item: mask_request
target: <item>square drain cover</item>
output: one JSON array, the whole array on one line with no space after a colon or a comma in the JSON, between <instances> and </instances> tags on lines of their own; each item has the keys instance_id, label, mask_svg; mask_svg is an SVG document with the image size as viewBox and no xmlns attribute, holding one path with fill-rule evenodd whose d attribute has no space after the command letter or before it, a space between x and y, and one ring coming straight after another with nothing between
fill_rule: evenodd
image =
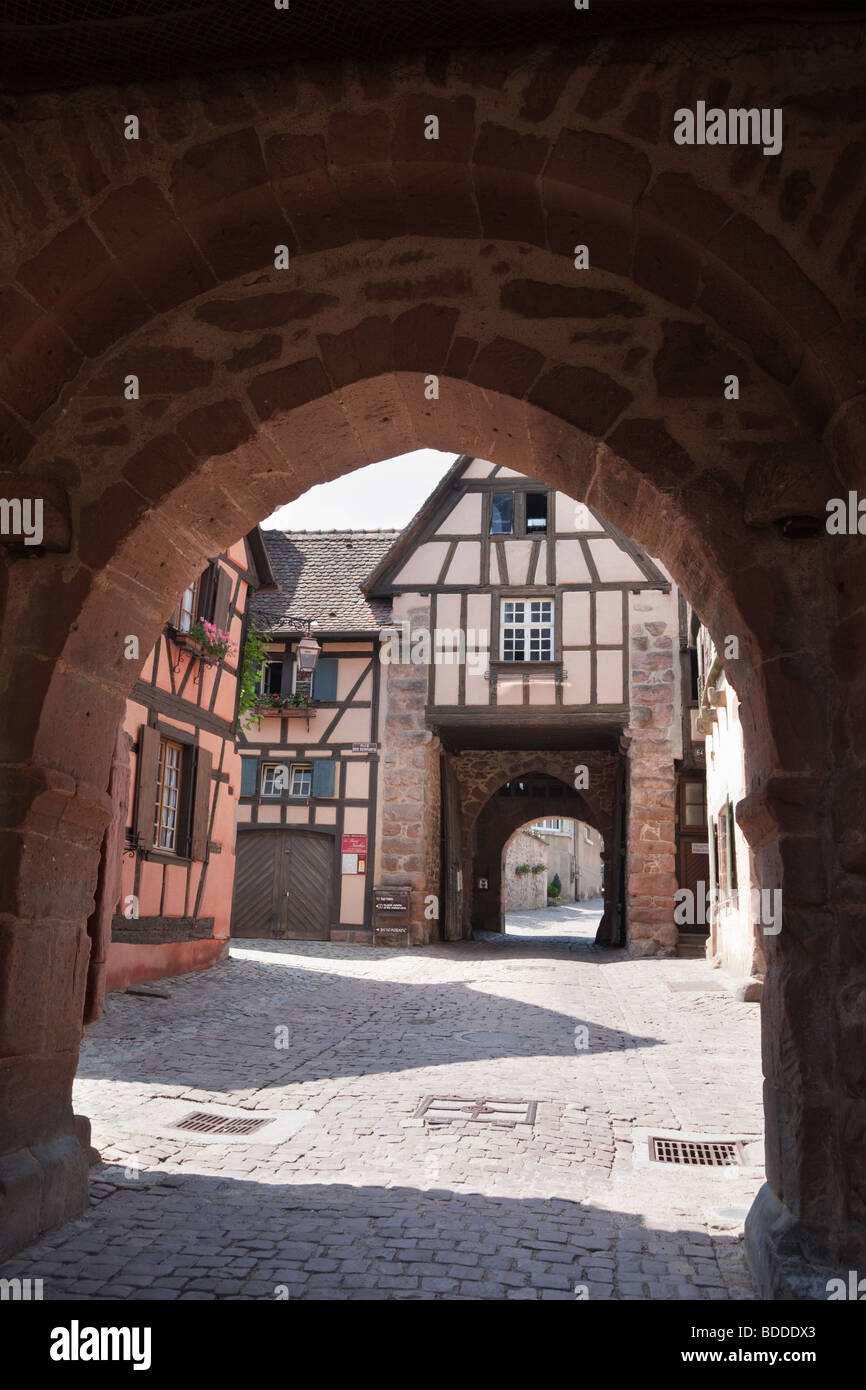
<instances>
[{"instance_id":1,"label":"square drain cover","mask_svg":"<svg viewBox=\"0 0 866 1390\"><path fill-rule=\"evenodd\" d=\"M740 1165L746 1163L741 1143L733 1140L701 1140L651 1136L648 1141L650 1162L680 1165L695 1167L714 1167Z\"/></svg>"},{"instance_id":2,"label":"square drain cover","mask_svg":"<svg viewBox=\"0 0 866 1390\"><path fill-rule=\"evenodd\" d=\"M174 1127L183 1130L215 1134L252 1134L274 1121L269 1118L244 1118L200 1111L193 1111L177 1122Z\"/></svg>"},{"instance_id":3,"label":"square drain cover","mask_svg":"<svg viewBox=\"0 0 866 1390\"><path fill-rule=\"evenodd\" d=\"M423 1099L413 1118L422 1118L432 1123L445 1123L458 1120L504 1125L535 1124L537 1102L521 1100L439 1098L427 1096Z\"/></svg>"}]
</instances>

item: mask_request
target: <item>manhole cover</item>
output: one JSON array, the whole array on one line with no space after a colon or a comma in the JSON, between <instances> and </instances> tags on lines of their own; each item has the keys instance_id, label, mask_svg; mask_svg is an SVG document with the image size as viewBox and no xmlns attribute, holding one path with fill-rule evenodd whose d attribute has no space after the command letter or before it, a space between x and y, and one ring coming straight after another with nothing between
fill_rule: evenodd
<instances>
[{"instance_id":1,"label":"manhole cover","mask_svg":"<svg viewBox=\"0 0 866 1390\"><path fill-rule=\"evenodd\" d=\"M648 1141L651 1162L697 1167L742 1165L745 1161L741 1143L733 1140L691 1140L653 1136Z\"/></svg>"},{"instance_id":2,"label":"manhole cover","mask_svg":"<svg viewBox=\"0 0 866 1390\"><path fill-rule=\"evenodd\" d=\"M253 1134L272 1121L267 1118L249 1118L231 1117L203 1112L192 1112L176 1123L175 1127L183 1130L215 1134Z\"/></svg>"},{"instance_id":3,"label":"manhole cover","mask_svg":"<svg viewBox=\"0 0 866 1390\"><path fill-rule=\"evenodd\" d=\"M445 1123L457 1120L487 1123L502 1125L533 1124L536 1118L537 1102L521 1100L472 1099L425 1097L416 1112L414 1118L422 1118L431 1123Z\"/></svg>"},{"instance_id":4,"label":"manhole cover","mask_svg":"<svg viewBox=\"0 0 866 1390\"><path fill-rule=\"evenodd\" d=\"M459 1035L462 1040L487 1046L513 1047L526 1045L526 1039L520 1034L514 1032L477 1030L466 1032Z\"/></svg>"}]
</instances>

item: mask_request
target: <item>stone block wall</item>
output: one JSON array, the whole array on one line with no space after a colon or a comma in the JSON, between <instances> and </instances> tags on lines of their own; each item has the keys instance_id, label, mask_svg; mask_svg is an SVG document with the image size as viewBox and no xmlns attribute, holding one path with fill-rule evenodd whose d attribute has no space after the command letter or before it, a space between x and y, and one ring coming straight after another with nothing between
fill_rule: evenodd
<instances>
[{"instance_id":1,"label":"stone block wall","mask_svg":"<svg viewBox=\"0 0 866 1390\"><path fill-rule=\"evenodd\" d=\"M546 907L549 876L549 848L547 842L523 829L518 829L507 842L502 857L503 885L502 894L504 911L509 912ZM517 874L517 867L523 864L534 866L540 864L544 866L544 872Z\"/></svg>"},{"instance_id":2,"label":"stone block wall","mask_svg":"<svg viewBox=\"0 0 866 1390\"><path fill-rule=\"evenodd\" d=\"M379 842L377 851L376 882L382 885L411 887L410 932L412 945L423 945L438 938L438 905L440 897L440 829L439 743L425 726L425 710L428 698L428 666L389 662L382 665L380 731L379 737L382 745ZM394 602L394 622L410 620L412 631L429 628L429 603L418 595L402 595Z\"/></svg>"},{"instance_id":3,"label":"stone block wall","mask_svg":"<svg viewBox=\"0 0 866 1390\"><path fill-rule=\"evenodd\" d=\"M674 759L681 755L681 740L677 602L675 594L644 592L630 597L630 715L626 871L626 909L629 951L634 956L675 955L679 935L674 920L674 895L676 891L676 784Z\"/></svg>"}]
</instances>

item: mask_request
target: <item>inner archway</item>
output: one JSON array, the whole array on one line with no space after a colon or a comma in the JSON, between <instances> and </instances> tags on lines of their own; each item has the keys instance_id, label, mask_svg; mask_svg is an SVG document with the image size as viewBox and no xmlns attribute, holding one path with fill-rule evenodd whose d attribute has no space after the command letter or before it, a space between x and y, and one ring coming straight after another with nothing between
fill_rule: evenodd
<instances>
[{"instance_id":1,"label":"inner archway","mask_svg":"<svg viewBox=\"0 0 866 1390\"><path fill-rule=\"evenodd\" d=\"M482 808L470 830L474 852L472 861L470 914L473 929L505 933L507 909L504 851L518 828L529 829L552 818L592 825L603 835L602 821L611 837L616 809L612 803L617 781L614 775L605 787L600 778L592 780L593 796L591 801L562 779L531 764L501 784ZM609 864L605 886L605 937L616 940L623 919L622 879ZM534 894L534 901L546 902L549 874L542 874L543 894ZM571 890L573 879L564 886Z\"/></svg>"},{"instance_id":2,"label":"inner archway","mask_svg":"<svg viewBox=\"0 0 866 1390\"><path fill-rule=\"evenodd\" d=\"M3 901L7 1167L25 1176L10 1199L15 1243L82 1209L87 1175L69 1105L88 973L87 921L96 885L115 730L138 667L124 652L130 633L144 656L183 588L211 556L313 483L421 445L459 448L551 483L588 502L663 561L716 639L739 638L728 669L745 709L750 793L738 809L764 886L784 892L784 931L771 940L764 1000L769 1182L753 1221L753 1255L765 1290L788 1288L785 1262L855 1260L866 1251L861 1002L863 856L859 729L862 562L856 539L818 534L826 500L860 481L862 349L844 318L855 253L827 260L793 236L768 189L743 189L725 173L697 180L689 159L628 110L586 101L592 75L541 50L527 59L534 76L503 83L477 104L456 62L443 83L398 71L360 87L346 73L296 91L272 74L227 104L211 96L192 112L181 95L149 91L141 116L159 136L123 151L122 173L46 164L34 154L48 140L72 149L47 105L17 131L18 202L10 213L9 346L1 388L6 453L19 466L14 485L46 501L44 554L12 553L4 570L3 662L5 782ZM809 120L809 78L787 57L777 79L790 97L793 142ZM842 152L839 130L807 146L816 191ZM76 121L120 121L126 95L88 93ZM720 382L731 372L741 379L738 411L725 413ZM591 280L579 279L573 251L589 240ZM426 111L439 110L442 139L423 141ZM745 53L738 78L748 85L760 60ZM615 62L604 70L611 91L621 83ZM289 249L288 270L275 265L276 246Z\"/></svg>"}]
</instances>

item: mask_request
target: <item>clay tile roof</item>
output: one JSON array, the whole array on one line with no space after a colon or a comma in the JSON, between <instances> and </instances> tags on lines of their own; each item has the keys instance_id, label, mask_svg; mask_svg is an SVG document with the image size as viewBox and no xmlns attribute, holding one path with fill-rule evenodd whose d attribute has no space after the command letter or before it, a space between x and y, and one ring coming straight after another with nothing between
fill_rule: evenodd
<instances>
[{"instance_id":1,"label":"clay tile roof","mask_svg":"<svg viewBox=\"0 0 866 1390\"><path fill-rule=\"evenodd\" d=\"M251 613L272 631L290 627L289 618L308 618L316 621L321 631L368 631L391 621L391 604L389 599L367 599L359 588L390 549L401 532L397 530L358 530L285 532L265 529L262 533L278 592L253 595L251 602Z\"/></svg>"}]
</instances>

